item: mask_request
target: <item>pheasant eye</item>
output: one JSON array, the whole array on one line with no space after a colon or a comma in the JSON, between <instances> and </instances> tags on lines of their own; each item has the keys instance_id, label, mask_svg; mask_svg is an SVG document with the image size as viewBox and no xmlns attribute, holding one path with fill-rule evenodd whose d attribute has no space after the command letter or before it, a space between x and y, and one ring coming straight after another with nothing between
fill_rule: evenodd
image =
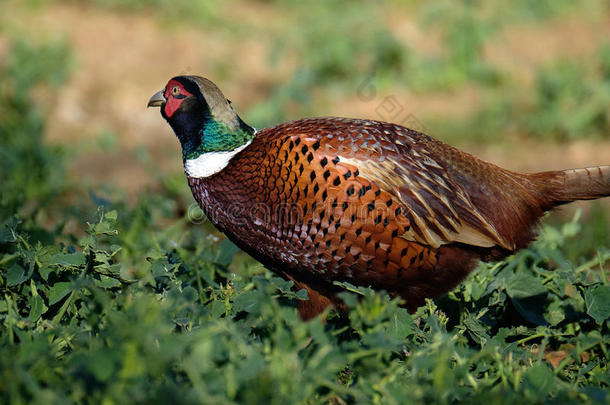
<instances>
[{"instance_id":1,"label":"pheasant eye","mask_svg":"<svg viewBox=\"0 0 610 405\"><path fill-rule=\"evenodd\" d=\"M173 96L176 96L180 94L180 90L179 86L174 86L171 91Z\"/></svg>"}]
</instances>

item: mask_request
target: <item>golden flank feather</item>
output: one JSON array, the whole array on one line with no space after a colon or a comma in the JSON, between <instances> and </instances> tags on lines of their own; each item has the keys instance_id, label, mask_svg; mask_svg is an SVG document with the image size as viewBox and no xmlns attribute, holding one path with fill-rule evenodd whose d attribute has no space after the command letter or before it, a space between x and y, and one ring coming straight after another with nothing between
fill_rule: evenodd
<instances>
[{"instance_id":1,"label":"golden flank feather","mask_svg":"<svg viewBox=\"0 0 610 405\"><path fill-rule=\"evenodd\" d=\"M420 156L417 170L409 170L390 157L380 161L374 156L380 152L368 151L369 159L363 160L353 157L340 159L341 161L357 167L362 177L373 181L400 202L412 224L409 231L400 236L406 239L438 248L442 245L458 242L481 247L491 247L497 245L512 250L515 246L503 238L489 221L476 209L458 184L450 184L441 176L432 172L430 168L442 169L440 165L429 156ZM468 213L461 217L459 213Z\"/></svg>"}]
</instances>

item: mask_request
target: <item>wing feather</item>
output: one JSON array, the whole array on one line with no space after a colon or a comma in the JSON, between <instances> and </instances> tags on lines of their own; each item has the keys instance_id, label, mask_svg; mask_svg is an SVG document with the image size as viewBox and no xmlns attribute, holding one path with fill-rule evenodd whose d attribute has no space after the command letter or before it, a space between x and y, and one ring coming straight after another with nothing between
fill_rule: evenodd
<instances>
[{"instance_id":1,"label":"wing feather","mask_svg":"<svg viewBox=\"0 0 610 405\"><path fill-rule=\"evenodd\" d=\"M406 239L436 247L446 244L457 242L483 247L501 246L508 249L514 248L513 244L502 236L490 221L477 209L460 183L453 178L448 167L450 163L438 158L429 146L436 147L435 141L427 136L397 125L368 121L369 125L351 127L353 144L348 148L344 142L334 150L342 162L357 167L362 176L375 183L401 203L407 216L413 225L409 231L402 236Z\"/></svg>"}]
</instances>

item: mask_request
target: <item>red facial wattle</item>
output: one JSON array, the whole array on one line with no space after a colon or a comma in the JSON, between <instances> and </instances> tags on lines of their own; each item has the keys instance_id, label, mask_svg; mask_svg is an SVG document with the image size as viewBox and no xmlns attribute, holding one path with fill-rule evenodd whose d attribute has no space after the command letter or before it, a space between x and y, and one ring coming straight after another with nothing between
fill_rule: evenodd
<instances>
[{"instance_id":1,"label":"red facial wattle","mask_svg":"<svg viewBox=\"0 0 610 405\"><path fill-rule=\"evenodd\" d=\"M175 80L170 80L166 86L164 95L166 102L163 108L164 108L165 115L169 118L176 112L182 103L187 97L191 96L193 94L185 90L183 84ZM178 94L174 94L173 88L178 87L180 91Z\"/></svg>"}]
</instances>

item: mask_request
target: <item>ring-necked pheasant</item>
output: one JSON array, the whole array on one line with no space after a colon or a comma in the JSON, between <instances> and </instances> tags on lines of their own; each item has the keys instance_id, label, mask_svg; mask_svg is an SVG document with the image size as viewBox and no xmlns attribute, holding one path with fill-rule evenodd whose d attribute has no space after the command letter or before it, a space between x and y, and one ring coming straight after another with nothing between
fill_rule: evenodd
<instances>
[{"instance_id":1,"label":"ring-necked pheasant","mask_svg":"<svg viewBox=\"0 0 610 405\"><path fill-rule=\"evenodd\" d=\"M300 315L306 319L316 315L329 305L341 306L333 281L347 281L353 284L383 289L404 299L409 310L413 310L428 297L435 297L453 288L473 269L478 259L497 260L525 246L534 238L533 228L544 212L558 205L581 199L593 199L610 195L610 166L526 174L512 172L483 161L423 134L398 125L378 121L338 118L302 119L257 131L242 120L216 85L203 77L180 76L171 79L163 90L153 95L147 106L158 106L181 143L184 167L193 195L211 221L237 245L269 268L293 280L298 288L307 288L310 300L298 303Z\"/></svg>"}]
</instances>

